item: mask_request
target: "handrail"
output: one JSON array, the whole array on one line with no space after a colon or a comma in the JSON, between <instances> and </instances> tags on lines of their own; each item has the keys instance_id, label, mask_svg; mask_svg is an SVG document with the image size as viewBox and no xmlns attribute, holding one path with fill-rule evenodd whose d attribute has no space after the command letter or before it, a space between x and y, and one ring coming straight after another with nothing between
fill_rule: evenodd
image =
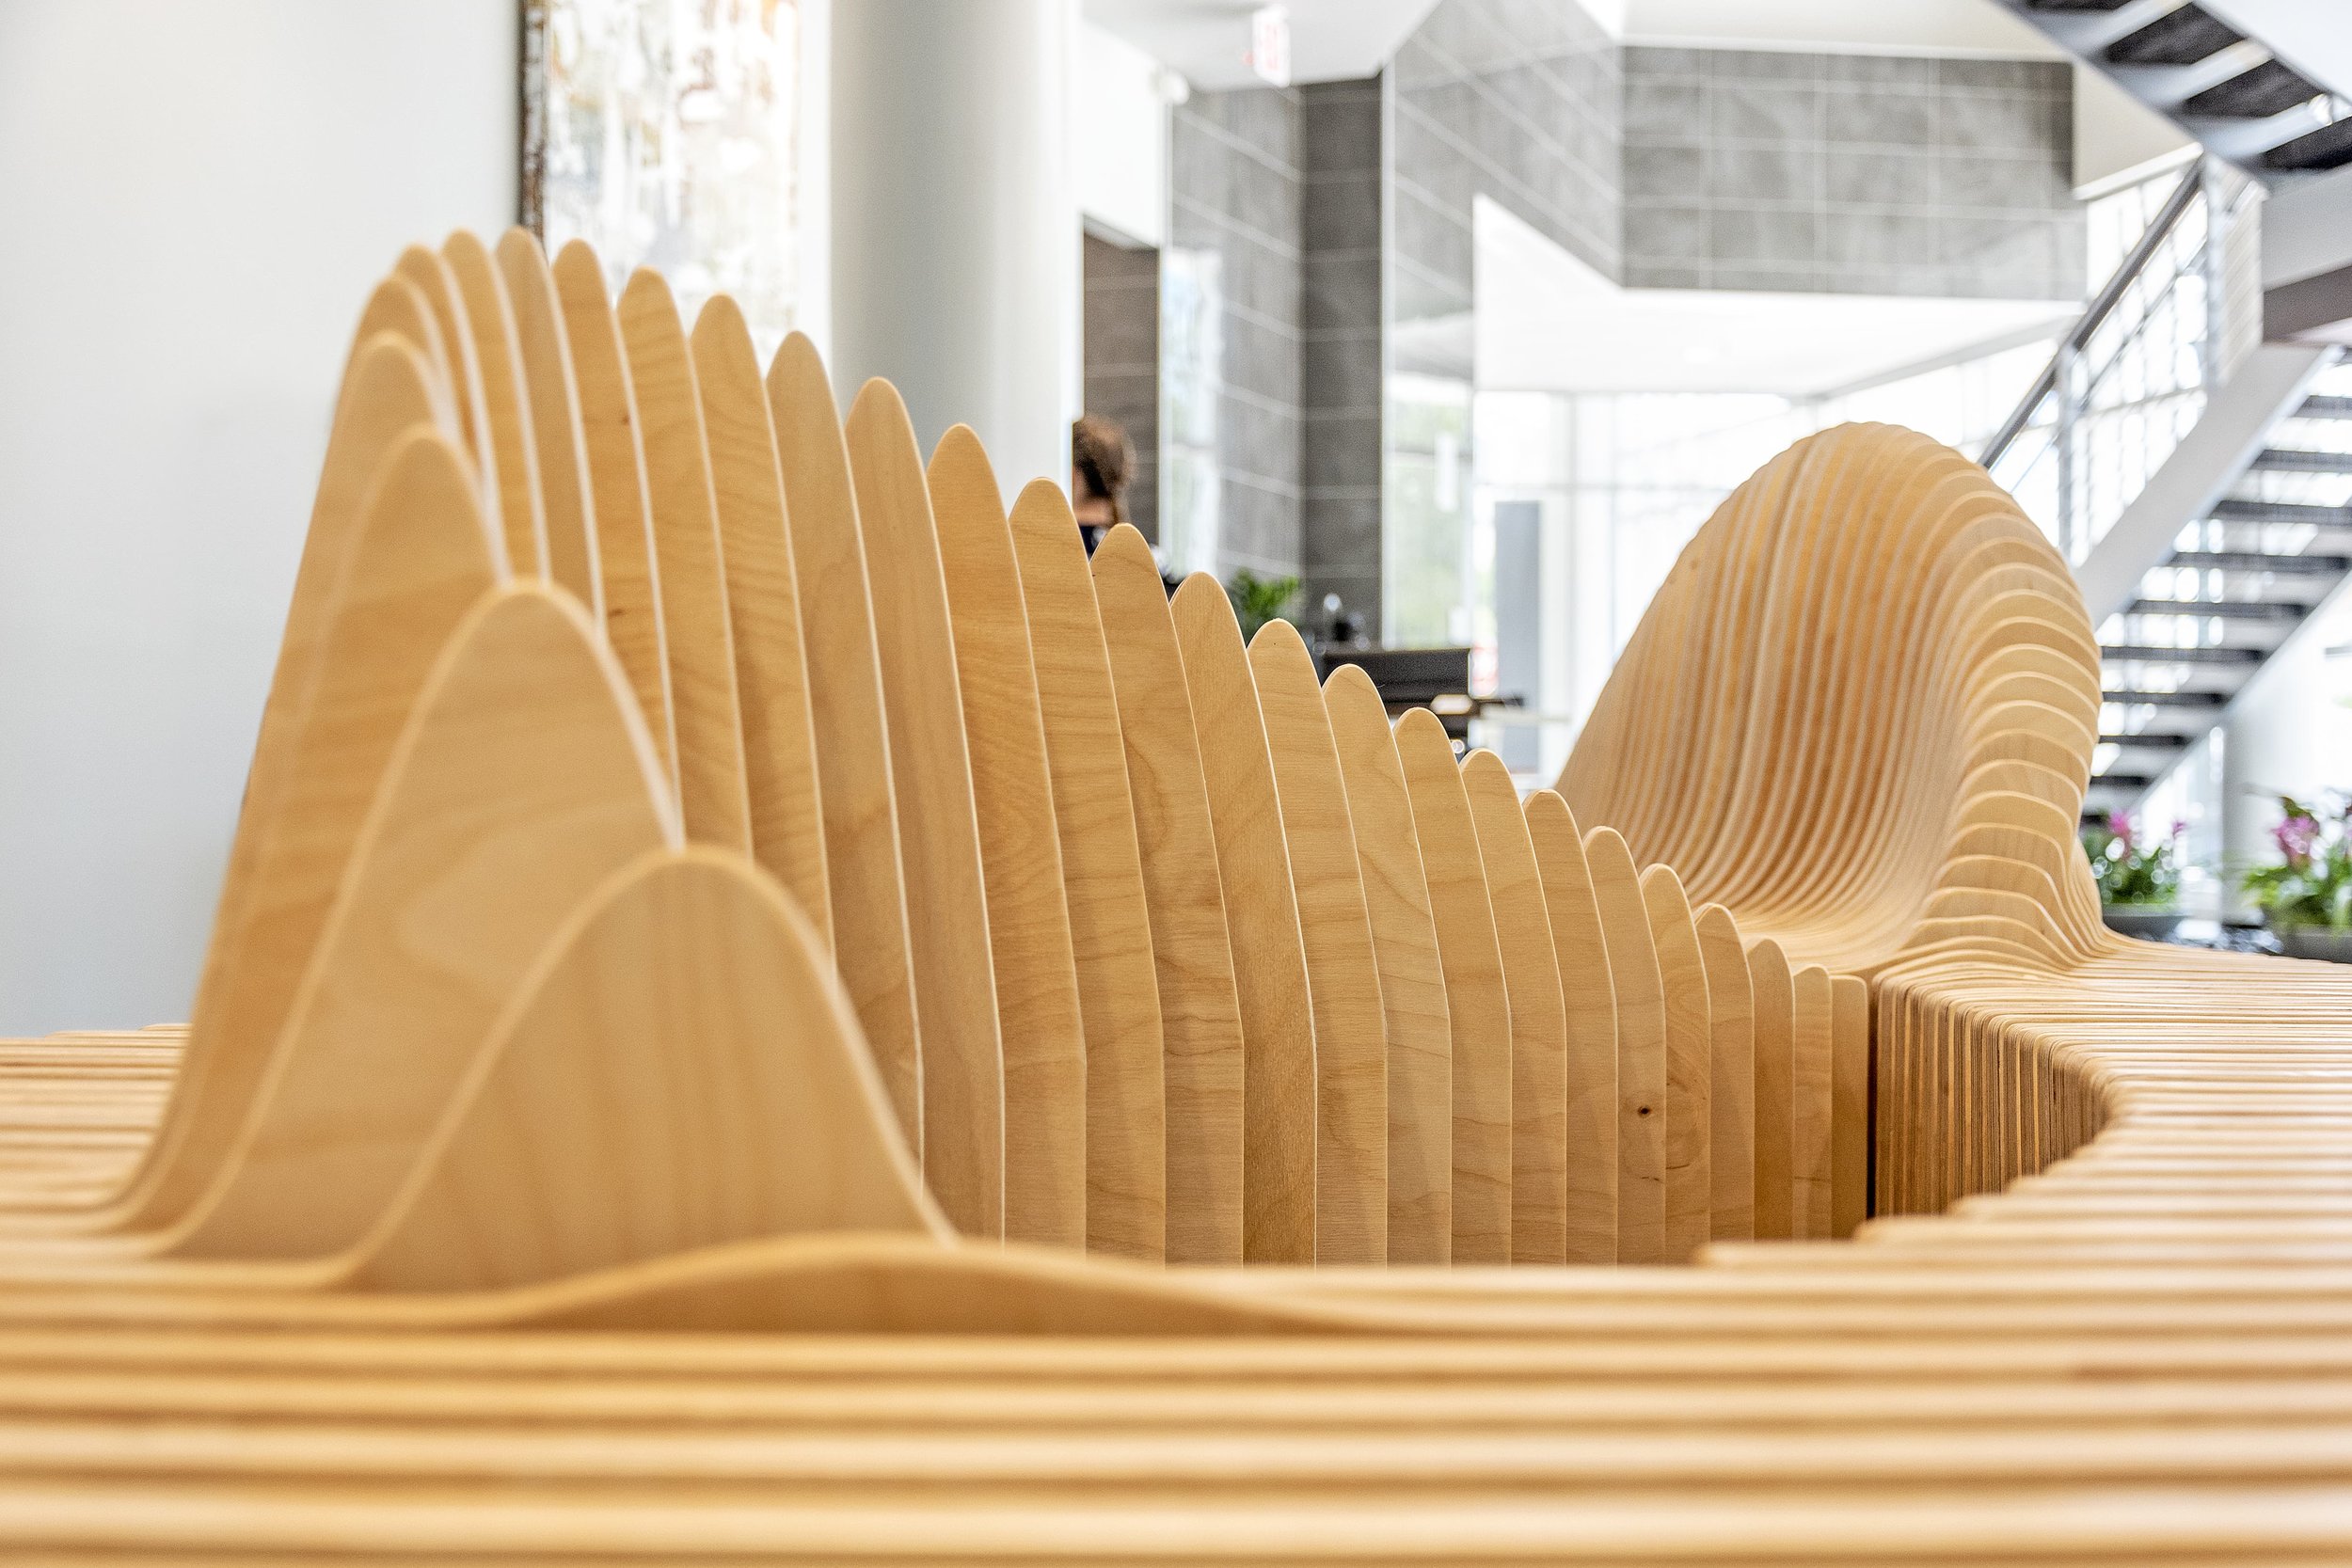
<instances>
[{"instance_id":1,"label":"handrail","mask_svg":"<svg viewBox=\"0 0 2352 1568\"><path fill-rule=\"evenodd\" d=\"M2057 389L2060 367L2069 356L2081 352L2119 305L2131 285L2145 269L2186 213L2202 184L2201 163L2193 164L2147 226L2142 235L2107 280L2015 408L1987 442L1979 459L1980 466L1991 470L2027 426L2038 404Z\"/></svg>"}]
</instances>

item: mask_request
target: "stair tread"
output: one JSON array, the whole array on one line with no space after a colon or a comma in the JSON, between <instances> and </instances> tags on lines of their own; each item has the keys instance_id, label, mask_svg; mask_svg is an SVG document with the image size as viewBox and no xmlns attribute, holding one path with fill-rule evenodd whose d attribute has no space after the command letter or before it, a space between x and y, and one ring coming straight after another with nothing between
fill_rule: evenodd
<instances>
[{"instance_id":1,"label":"stair tread","mask_svg":"<svg viewBox=\"0 0 2352 1568\"><path fill-rule=\"evenodd\" d=\"M2229 701L2227 694L2216 691L2141 691L2125 689L2108 689L2102 691L2103 702L2123 705L2139 704L2162 706L2191 707L2205 709L2221 707Z\"/></svg>"},{"instance_id":2,"label":"stair tread","mask_svg":"<svg viewBox=\"0 0 2352 1568\"><path fill-rule=\"evenodd\" d=\"M2109 45L2104 53L2106 62L2119 66L2192 65L2243 40L2243 35L2193 3L2160 17Z\"/></svg>"},{"instance_id":3,"label":"stair tread","mask_svg":"<svg viewBox=\"0 0 2352 1568\"><path fill-rule=\"evenodd\" d=\"M2199 118L2255 119L2269 118L2320 95L2321 89L2282 62L2273 58L2189 97L2180 105L2183 115Z\"/></svg>"},{"instance_id":4,"label":"stair tread","mask_svg":"<svg viewBox=\"0 0 2352 1568\"><path fill-rule=\"evenodd\" d=\"M2153 783L2153 777L2148 774L2106 772L2094 774L2090 782L2091 788L2106 785L2113 788L2131 789L2142 788Z\"/></svg>"},{"instance_id":5,"label":"stair tread","mask_svg":"<svg viewBox=\"0 0 2352 1568\"><path fill-rule=\"evenodd\" d=\"M2352 569L2352 557L2324 554L2273 553L2255 551L2184 551L2175 553L2164 565L2189 569L2309 576L2333 576Z\"/></svg>"},{"instance_id":6,"label":"stair tread","mask_svg":"<svg viewBox=\"0 0 2352 1568\"><path fill-rule=\"evenodd\" d=\"M2296 602L2256 600L2199 601L2142 597L2134 601L2123 613L2134 615L2168 615L2271 622L2289 622L2301 619L2310 607Z\"/></svg>"},{"instance_id":7,"label":"stair tread","mask_svg":"<svg viewBox=\"0 0 2352 1568\"><path fill-rule=\"evenodd\" d=\"M2169 732L2101 733L2098 738L2100 743L2129 747L2173 749L2186 748L2198 736Z\"/></svg>"},{"instance_id":8,"label":"stair tread","mask_svg":"<svg viewBox=\"0 0 2352 1568\"><path fill-rule=\"evenodd\" d=\"M2215 505L2212 515L2217 520L2293 523L2317 527L2341 529L2352 526L2352 517L2344 508L2303 503L2260 501L2226 498Z\"/></svg>"},{"instance_id":9,"label":"stair tread","mask_svg":"<svg viewBox=\"0 0 2352 1568\"><path fill-rule=\"evenodd\" d=\"M2313 395L2306 398L2291 417L2305 418L2352 418L2352 396Z\"/></svg>"},{"instance_id":10,"label":"stair tread","mask_svg":"<svg viewBox=\"0 0 2352 1568\"><path fill-rule=\"evenodd\" d=\"M2255 469L2337 474L2352 474L2352 453L2289 448L2267 448L2257 453L2249 466Z\"/></svg>"},{"instance_id":11,"label":"stair tread","mask_svg":"<svg viewBox=\"0 0 2352 1568\"><path fill-rule=\"evenodd\" d=\"M2258 663L2266 656L2262 649L2227 646L2209 646L2187 648L2169 648L2139 644L2116 644L2102 646L2103 658L2115 661L2249 665Z\"/></svg>"},{"instance_id":12,"label":"stair tread","mask_svg":"<svg viewBox=\"0 0 2352 1568\"><path fill-rule=\"evenodd\" d=\"M2314 171L2333 169L2352 161L2352 118L2347 118L2297 136L2268 150L2263 156L2264 166L2275 171Z\"/></svg>"}]
</instances>

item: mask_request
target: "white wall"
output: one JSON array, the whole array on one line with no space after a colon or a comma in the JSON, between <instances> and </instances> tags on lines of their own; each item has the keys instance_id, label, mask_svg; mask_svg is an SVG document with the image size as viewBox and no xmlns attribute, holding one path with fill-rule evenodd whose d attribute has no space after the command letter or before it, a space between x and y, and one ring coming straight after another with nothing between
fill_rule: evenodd
<instances>
[{"instance_id":1,"label":"white wall","mask_svg":"<svg viewBox=\"0 0 2352 1568\"><path fill-rule=\"evenodd\" d=\"M2341 593L2262 668L2233 705L2224 728L2224 795L2220 803L2225 858L2233 870L2276 859L2268 833L2280 815L2267 797L2281 791L2306 800L2352 785L2352 659L2328 655L2352 638L2352 594Z\"/></svg>"},{"instance_id":2,"label":"white wall","mask_svg":"<svg viewBox=\"0 0 2352 1568\"><path fill-rule=\"evenodd\" d=\"M347 337L368 290L405 244L464 225L495 233L515 212L516 0L0 0L0 1033L135 1024L185 1017L275 652Z\"/></svg>"},{"instance_id":3,"label":"white wall","mask_svg":"<svg viewBox=\"0 0 2352 1568\"><path fill-rule=\"evenodd\" d=\"M1165 244L1168 205L1168 104L1159 87L1163 68L1152 55L1090 23L1079 28L1077 67L1072 77L1072 150L1081 215L1139 245L1156 247Z\"/></svg>"}]
</instances>

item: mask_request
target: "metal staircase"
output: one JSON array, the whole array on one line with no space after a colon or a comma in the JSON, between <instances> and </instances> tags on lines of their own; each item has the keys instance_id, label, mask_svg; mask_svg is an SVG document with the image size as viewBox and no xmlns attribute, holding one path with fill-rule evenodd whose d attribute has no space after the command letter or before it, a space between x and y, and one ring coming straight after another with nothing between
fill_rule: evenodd
<instances>
[{"instance_id":1,"label":"metal staircase","mask_svg":"<svg viewBox=\"0 0 2352 1568\"><path fill-rule=\"evenodd\" d=\"M2181 0L2000 0L2001 4L2078 57L2101 70L2227 162L2265 182L2352 165L2352 103L2339 97L2224 19L2234 8L2223 0L2208 5ZM2341 0L2308 0L2315 18L2331 17L2335 27L2352 27L2352 15Z\"/></svg>"},{"instance_id":2,"label":"metal staircase","mask_svg":"<svg viewBox=\"0 0 2352 1568\"><path fill-rule=\"evenodd\" d=\"M2258 188L2207 161L2185 173L2150 213L2147 227L2018 407L1987 445L1980 460L2047 526L2081 578L2104 651L2102 732L2086 816L2128 810L2220 721L2255 673L2352 575L2352 387L2326 346L2259 345L2243 242L2255 229L2244 220Z\"/></svg>"}]
</instances>

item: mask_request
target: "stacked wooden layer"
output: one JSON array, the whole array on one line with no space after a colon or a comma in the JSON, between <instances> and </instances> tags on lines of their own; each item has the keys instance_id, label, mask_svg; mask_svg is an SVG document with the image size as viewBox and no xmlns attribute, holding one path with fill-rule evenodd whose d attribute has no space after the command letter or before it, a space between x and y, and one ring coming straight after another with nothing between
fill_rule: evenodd
<instances>
[{"instance_id":1,"label":"stacked wooden layer","mask_svg":"<svg viewBox=\"0 0 2352 1568\"><path fill-rule=\"evenodd\" d=\"M0 1547L72 1560L624 1559L2266 1562L2352 1559L2352 1287L2344 988L2332 969L2156 951L2106 938L2070 830L2087 775L2096 660L2063 567L1981 472L1907 432L1849 426L1768 465L1695 540L1641 629L1557 792L1520 800L1491 757L1467 761L1343 672L1322 688L1287 627L1243 643L1214 583L1167 597L1132 533L1086 561L1057 493L1031 485L1009 511L968 431L921 462L895 393L871 384L841 422L808 345L787 341L765 372L724 300L686 329L650 275L610 301L595 258L507 240L407 253L362 322L191 1027L0 1046ZM1879 1220L1851 1228L1874 1155Z\"/></svg>"}]
</instances>

